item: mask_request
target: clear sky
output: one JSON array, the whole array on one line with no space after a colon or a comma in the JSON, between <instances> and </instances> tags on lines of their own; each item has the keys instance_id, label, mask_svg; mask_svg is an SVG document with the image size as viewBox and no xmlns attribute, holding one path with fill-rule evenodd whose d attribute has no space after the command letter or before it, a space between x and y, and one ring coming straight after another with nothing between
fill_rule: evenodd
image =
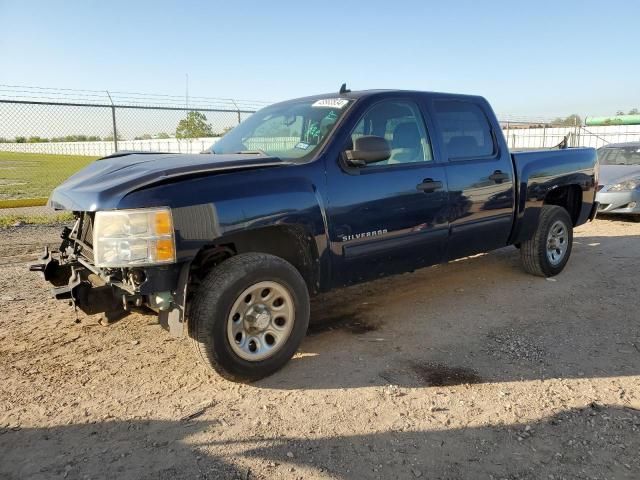
<instances>
[{"instance_id":1,"label":"clear sky","mask_svg":"<svg viewBox=\"0 0 640 480\"><path fill-rule=\"evenodd\" d=\"M486 96L499 114L531 117L564 115L575 112L581 115L612 114L619 109L640 108L640 2L636 0L578 1L469 1L394 1L255 1L235 0L213 1L70 1L0 0L0 83L84 89L105 89L154 93L183 94L187 72L192 95L275 101L304 95L337 90L343 81L353 89L398 88L472 93Z\"/></svg>"}]
</instances>

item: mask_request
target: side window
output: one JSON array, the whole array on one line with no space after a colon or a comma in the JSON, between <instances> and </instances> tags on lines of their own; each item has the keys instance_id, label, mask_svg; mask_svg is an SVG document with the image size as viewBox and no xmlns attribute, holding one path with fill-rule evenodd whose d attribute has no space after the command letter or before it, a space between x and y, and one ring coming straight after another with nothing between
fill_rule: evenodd
<instances>
[{"instance_id":1,"label":"side window","mask_svg":"<svg viewBox=\"0 0 640 480\"><path fill-rule=\"evenodd\" d=\"M361 136L372 135L383 137L389 142L391 149L391 155L388 160L371 164L367 167L429 161L433 160L431 147L419 109L414 103L405 101L393 101L389 100L376 104L365 113L356 126L351 135L352 141Z\"/></svg>"},{"instance_id":2,"label":"side window","mask_svg":"<svg viewBox=\"0 0 640 480\"><path fill-rule=\"evenodd\" d=\"M496 151L489 121L479 105L468 101L450 100L439 100L434 102L436 118L449 159L459 159L473 157L483 157L492 155Z\"/></svg>"}]
</instances>

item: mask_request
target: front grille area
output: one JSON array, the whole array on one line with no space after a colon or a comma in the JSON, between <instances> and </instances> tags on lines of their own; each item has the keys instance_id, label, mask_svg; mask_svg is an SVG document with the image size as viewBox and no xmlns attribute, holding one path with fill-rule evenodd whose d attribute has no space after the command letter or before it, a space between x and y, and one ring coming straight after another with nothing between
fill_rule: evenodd
<instances>
[{"instance_id":1,"label":"front grille area","mask_svg":"<svg viewBox=\"0 0 640 480\"><path fill-rule=\"evenodd\" d=\"M80 222L78 234L76 239L79 247L79 253L93 264L94 259L93 250L93 224L95 213L83 212L80 218Z\"/></svg>"},{"instance_id":2,"label":"front grille area","mask_svg":"<svg viewBox=\"0 0 640 480\"><path fill-rule=\"evenodd\" d=\"M93 225L94 213L83 213L81 218L80 233L78 239L82 241L86 246L92 247L93 235Z\"/></svg>"}]
</instances>

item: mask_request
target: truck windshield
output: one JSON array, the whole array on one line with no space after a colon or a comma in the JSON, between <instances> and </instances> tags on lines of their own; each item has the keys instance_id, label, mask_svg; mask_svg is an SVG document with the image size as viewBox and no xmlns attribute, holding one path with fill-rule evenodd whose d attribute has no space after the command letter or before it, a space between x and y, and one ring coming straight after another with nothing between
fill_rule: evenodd
<instances>
[{"instance_id":1,"label":"truck windshield","mask_svg":"<svg viewBox=\"0 0 640 480\"><path fill-rule=\"evenodd\" d=\"M634 146L636 147L612 148L606 148L600 149L598 153L599 161L601 165L640 165L640 146Z\"/></svg>"},{"instance_id":2,"label":"truck windshield","mask_svg":"<svg viewBox=\"0 0 640 480\"><path fill-rule=\"evenodd\" d=\"M311 157L333 130L337 122L344 114L351 101L343 98L326 98L318 100L313 100L288 102L267 107L257 112L226 134L211 147L214 154L230 154L250 151L263 153L283 159L301 159Z\"/></svg>"}]
</instances>

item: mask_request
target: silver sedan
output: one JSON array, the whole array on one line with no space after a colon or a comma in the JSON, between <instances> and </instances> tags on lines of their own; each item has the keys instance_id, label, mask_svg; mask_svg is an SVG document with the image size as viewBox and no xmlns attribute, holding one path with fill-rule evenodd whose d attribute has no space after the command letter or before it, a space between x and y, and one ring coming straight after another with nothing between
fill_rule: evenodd
<instances>
[{"instance_id":1,"label":"silver sedan","mask_svg":"<svg viewBox=\"0 0 640 480\"><path fill-rule=\"evenodd\" d=\"M596 200L600 203L598 212L603 213L628 214L640 214L640 142L611 144L599 149L598 154L600 165L600 176Z\"/></svg>"}]
</instances>

